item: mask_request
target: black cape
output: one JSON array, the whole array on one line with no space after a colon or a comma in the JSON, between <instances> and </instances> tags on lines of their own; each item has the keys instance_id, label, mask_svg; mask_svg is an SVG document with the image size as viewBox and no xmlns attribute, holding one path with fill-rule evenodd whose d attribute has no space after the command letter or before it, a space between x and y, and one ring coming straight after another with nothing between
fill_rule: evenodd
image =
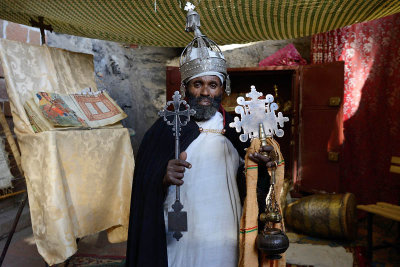
<instances>
[{"instance_id":1,"label":"black cape","mask_svg":"<svg viewBox=\"0 0 400 267\"><path fill-rule=\"evenodd\" d=\"M126 259L126 266L133 267L168 267L166 237L163 206L165 197L162 182L168 161L174 158L175 140L172 131L172 126L168 126L160 117L146 133L139 148L135 163L135 169L132 190L130 215ZM224 117L224 127L226 131L225 135L231 142L243 159L245 155L245 148L249 147L249 142L244 143L239 140L239 135L234 128L229 128L229 123L233 121L232 117L229 114L222 110ZM198 137L200 133L198 125L192 119L186 126L182 127L180 139L180 147L181 151L185 151L188 146ZM245 183L244 174L238 180L239 193L243 200L245 193ZM237 173L242 174L242 170Z\"/></svg>"}]
</instances>

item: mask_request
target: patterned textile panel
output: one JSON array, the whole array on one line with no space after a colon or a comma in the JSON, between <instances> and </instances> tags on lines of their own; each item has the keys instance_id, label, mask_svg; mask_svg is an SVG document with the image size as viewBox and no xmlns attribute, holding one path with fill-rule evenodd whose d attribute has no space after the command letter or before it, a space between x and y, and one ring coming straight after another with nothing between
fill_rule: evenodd
<instances>
[{"instance_id":1,"label":"patterned textile panel","mask_svg":"<svg viewBox=\"0 0 400 267\"><path fill-rule=\"evenodd\" d=\"M94 78L93 56L42 46L36 46L0 39L0 53L13 115L15 130L21 152L21 162L26 180L33 233L39 253L49 265L63 262L77 251L76 239L107 229L109 242L124 242L127 238L131 189L134 165L134 159L128 130L121 127L86 130L46 131L34 134L22 104L35 92L40 90L59 93L73 93L88 87L96 89Z\"/></svg>"},{"instance_id":2,"label":"patterned textile panel","mask_svg":"<svg viewBox=\"0 0 400 267\"><path fill-rule=\"evenodd\" d=\"M43 15L45 24L50 24L56 32L93 38L144 45L159 46L184 47L192 38L192 34L184 34L186 12L184 10L185 0L159 0L123 1L119 0L101 1L59 1L45 0L41 1L19 0L2 0L0 4L0 18L22 24L29 25L32 18L36 20ZM224 0L202 1L192 1L200 15L204 33L219 44L244 43L269 39L284 39L301 37L323 32L360 22L372 20L400 12L400 5L398 1L369 0L368 1L350 0L345 1L325 0L318 1L312 0L293 1L285 0Z\"/></svg>"},{"instance_id":3,"label":"patterned textile panel","mask_svg":"<svg viewBox=\"0 0 400 267\"><path fill-rule=\"evenodd\" d=\"M337 61L345 61L343 115L345 140L343 147L341 170L341 178L342 192L351 192L355 194L359 204L369 204L381 201L398 204L400 200L400 180L390 174L391 157L400 154L400 126L399 122L400 106L400 54L399 50L400 42L400 13L377 20L358 24L313 36L312 41L312 63L319 63Z\"/></svg>"}]
</instances>

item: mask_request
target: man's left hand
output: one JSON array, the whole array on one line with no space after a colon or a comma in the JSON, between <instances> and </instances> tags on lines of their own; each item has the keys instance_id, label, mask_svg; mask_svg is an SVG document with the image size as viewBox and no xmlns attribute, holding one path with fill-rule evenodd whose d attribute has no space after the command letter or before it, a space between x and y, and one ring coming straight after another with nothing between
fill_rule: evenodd
<instances>
[{"instance_id":1,"label":"man's left hand","mask_svg":"<svg viewBox=\"0 0 400 267\"><path fill-rule=\"evenodd\" d=\"M249 158L253 161L258 164L262 164L267 167L270 168L274 166L276 166L276 162L271 159L268 155L272 150L273 152L273 147L268 145L266 146L262 146L259 151L260 152L257 152L249 154ZM265 156L260 153L265 152L267 153L267 156Z\"/></svg>"}]
</instances>

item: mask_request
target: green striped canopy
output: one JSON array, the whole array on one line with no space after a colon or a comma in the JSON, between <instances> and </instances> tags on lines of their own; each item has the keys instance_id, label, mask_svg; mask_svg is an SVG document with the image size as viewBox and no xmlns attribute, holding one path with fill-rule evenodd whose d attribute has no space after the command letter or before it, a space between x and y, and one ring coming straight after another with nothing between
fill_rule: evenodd
<instances>
[{"instance_id":1,"label":"green striped canopy","mask_svg":"<svg viewBox=\"0 0 400 267\"><path fill-rule=\"evenodd\" d=\"M99 0L95 1L83 0L0 0L0 18L6 20L30 26L30 18L37 20L38 16L43 16L46 24L50 24L56 32L99 39L143 45L175 47L184 47L193 38L193 34L184 32L186 12L184 8L186 1L172 0ZM400 12L400 0L386 1L382 0L237 0L193 0L196 10L201 16L202 32L219 44L245 43L270 39L285 39L301 37L327 31L360 22L372 20Z\"/></svg>"}]
</instances>

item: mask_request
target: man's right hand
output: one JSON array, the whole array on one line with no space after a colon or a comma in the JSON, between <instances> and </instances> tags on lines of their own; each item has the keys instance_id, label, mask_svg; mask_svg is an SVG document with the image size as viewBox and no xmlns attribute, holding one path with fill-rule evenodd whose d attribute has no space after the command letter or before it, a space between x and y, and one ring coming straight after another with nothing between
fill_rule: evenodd
<instances>
[{"instance_id":1,"label":"man's right hand","mask_svg":"<svg viewBox=\"0 0 400 267\"><path fill-rule=\"evenodd\" d=\"M176 185L180 186L184 183L182 180L184 176L185 168L192 168L191 164L186 161L187 157L187 153L185 151L180 153L179 158L180 159L173 159L169 161L166 169L166 173L163 179L163 185L167 187L167 186L172 185Z\"/></svg>"}]
</instances>

